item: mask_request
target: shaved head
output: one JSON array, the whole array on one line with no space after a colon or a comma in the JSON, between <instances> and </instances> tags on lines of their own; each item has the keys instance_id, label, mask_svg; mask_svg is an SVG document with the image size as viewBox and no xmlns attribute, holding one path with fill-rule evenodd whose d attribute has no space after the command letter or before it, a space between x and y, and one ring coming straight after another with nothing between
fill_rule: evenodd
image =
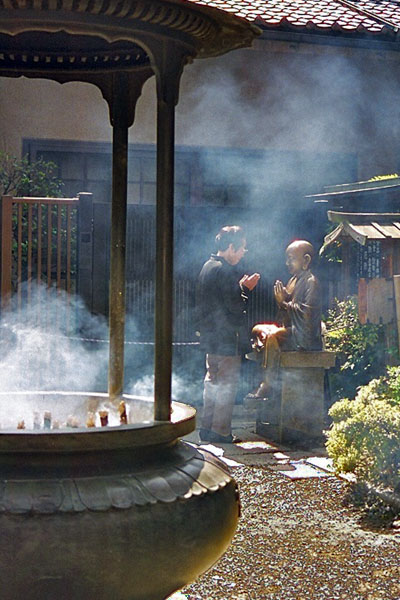
<instances>
[{"instance_id":1,"label":"shaved head","mask_svg":"<svg viewBox=\"0 0 400 600\"><path fill-rule=\"evenodd\" d=\"M314 256L314 249L311 243L305 240L294 240L286 249L286 253L290 250L300 254L301 252L303 255L308 254L309 254L311 258Z\"/></svg>"},{"instance_id":2,"label":"shaved head","mask_svg":"<svg viewBox=\"0 0 400 600\"><path fill-rule=\"evenodd\" d=\"M293 275L298 274L303 270L307 270L308 269L314 255L314 249L311 243L305 240L297 240L289 244L286 250L286 263L290 273Z\"/></svg>"}]
</instances>

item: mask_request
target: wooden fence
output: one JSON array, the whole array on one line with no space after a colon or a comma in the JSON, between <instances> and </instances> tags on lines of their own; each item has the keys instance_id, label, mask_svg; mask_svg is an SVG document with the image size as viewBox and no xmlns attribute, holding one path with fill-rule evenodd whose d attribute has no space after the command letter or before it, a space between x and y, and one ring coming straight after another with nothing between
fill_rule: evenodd
<instances>
[{"instance_id":1,"label":"wooden fence","mask_svg":"<svg viewBox=\"0 0 400 600\"><path fill-rule=\"evenodd\" d=\"M30 304L32 295L36 290L40 293L44 284L48 291L54 288L65 291L69 295L76 291L77 260L77 210L80 198L41 198L2 196L1 217L1 304L2 312L10 307L12 302L14 308L21 310Z\"/></svg>"},{"instance_id":2,"label":"wooden fence","mask_svg":"<svg viewBox=\"0 0 400 600\"><path fill-rule=\"evenodd\" d=\"M81 338L93 344L99 335L87 328L88 319L82 318L68 308L75 305L70 299L76 294L84 302L90 313L107 317L108 311L109 264L110 237L109 232L110 208L108 204L94 202L91 193L81 193L75 198L21 198L5 196L1 199L1 312L11 311L24 320L30 305L35 308L33 317L37 324L49 326L60 325L65 332L79 329ZM151 368L154 337L154 300L155 216L153 207L128 205L126 270L127 352L127 371L134 370L138 348ZM205 257L202 239L209 226L206 212L196 207L179 207L176 211L175 242L176 252L174 287L174 365L201 381L203 360L197 348L193 315L197 274ZM248 310L249 327L256 322L273 319L275 311L271 281L264 278L251 295ZM60 303L61 308L49 311L49 300L65 291L65 301ZM245 365L244 384L249 389L252 378L250 365ZM106 344L106 338L97 342ZM216 219L221 218L216 210Z\"/></svg>"}]
</instances>

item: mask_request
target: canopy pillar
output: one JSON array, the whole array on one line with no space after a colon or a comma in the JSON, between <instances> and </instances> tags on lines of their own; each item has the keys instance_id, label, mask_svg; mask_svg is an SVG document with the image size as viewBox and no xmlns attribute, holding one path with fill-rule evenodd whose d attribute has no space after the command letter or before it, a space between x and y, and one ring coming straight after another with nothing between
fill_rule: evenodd
<instances>
[{"instance_id":1,"label":"canopy pillar","mask_svg":"<svg viewBox=\"0 0 400 600\"><path fill-rule=\"evenodd\" d=\"M140 77L122 72L113 74L108 80L108 85L102 85L102 92L108 103L110 111L110 119L113 129L112 152L112 200L111 223L110 267L109 302L109 354L108 393L111 398L119 397L123 394L124 372L125 301L125 264L126 242L127 198L128 133L128 129L133 123L136 104L145 81L153 72L148 70L142 73Z\"/></svg>"},{"instance_id":2,"label":"canopy pillar","mask_svg":"<svg viewBox=\"0 0 400 600\"><path fill-rule=\"evenodd\" d=\"M174 210L174 155L175 133L175 107L178 101L179 84L184 65L188 60L188 54L179 46L169 41L163 41L153 48L153 66L157 79L157 205L156 228L156 278L155 301L155 374L154 393L155 397L154 420L169 420L171 409L172 340L173 326L173 232Z\"/></svg>"}]
</instances>

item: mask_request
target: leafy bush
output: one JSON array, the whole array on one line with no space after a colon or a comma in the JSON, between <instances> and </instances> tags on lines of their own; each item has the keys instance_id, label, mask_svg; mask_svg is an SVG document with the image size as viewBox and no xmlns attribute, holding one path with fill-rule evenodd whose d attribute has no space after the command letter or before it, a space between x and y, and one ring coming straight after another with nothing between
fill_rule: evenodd
<instances>
[{"instance_id":1,"label":"leafy bush","mask_svg":"<svg viewBox=\"0 0 400 600\"><path fill-rule=\"evenodd\" d=\"M32 206L27 203L22 203L19 214L15 209L12 214L13 234L12 249L13 247L12 263L13 277L12 286L15 291L18 285L17 272L19 259L16 251L19 246L21 250L20 261L21 277L23 282L28 276L28 246L35 252L37 248L37 235L40 227L43 235L47 236L47 243L51 243L53 264L51 266L52 270L56 269L55 262L57 258L57 239L60 234L63 240L67 237L66 220L67 208L53 205L46 208L39 213L37 209L28 212ZM59 179L56 164L52 162L48 162L40 158L36 161L30 162L27 156L20 159L0 150L0 196L7 195L18 197L62 197L63 182ZM71 248L71 274L75 274L76 252L76 222L73 221L70 232L73 240ZM61 216L61 230L54 225L48 232L48 223L49 211L53 223L57 222L59 216ZM43 276L47 274L47 258L43 252L40 271ZM28 237L28 229L30 229L31 242ZM19 241L19 230L23 235ZM37 257L33 253L33 261Z\"/></svg>"},{"instance_id":2,"label":"leafy bush","mask_svg":"<svg viewBox=\"0 0 400 600\"><path fill-rule=\"evenodd\" d=\"M35 161L30 162L27 156L20 159L0 150L0 195L26 196L41 197L58 197L62 196L62 190L63 182L58 178L57 171L57 167L55 163L45 161L41 158Z\"/></svg>"},{"instance_id":3,"label":"leafy bush","mask_svg":"<svg viewBox=\"0 0 400 600\"><path fill-rule=\"evenodd\" d=\"M329 310L325 320L326 328L326 348L336 353L337 360L335 368L330 370L329 374L331 391L335 400L344 397L354 397L358 387L366 383L384 371L386 360L386 351L382 325L366 324L359 323L357 298L350 297L342 301L336 300L334 307Z\"/></svg>"},{"instance_id":4,"label":"leafy bush","mask_svg":"<svg viewBox=\"0 0 400 600\"><path fill-rule=\"evenodd\" d=\"M334 404L329 412L333 422L328 432L327 451L332 458L337 471L354 473L358 480L382 487L398 491L400 487L400 367L389 367L386 374L378 379L374 379L364 386L360 387L354 401L345 398Z\"/></svg>"}]
</instances>

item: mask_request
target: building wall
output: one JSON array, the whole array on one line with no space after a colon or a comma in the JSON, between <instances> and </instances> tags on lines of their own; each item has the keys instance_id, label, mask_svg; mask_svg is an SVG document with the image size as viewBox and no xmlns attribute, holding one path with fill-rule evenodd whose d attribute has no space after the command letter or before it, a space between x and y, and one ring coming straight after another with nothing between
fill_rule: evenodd
<instances>
[{"instance_id":1,"label":"building wall","mask_svg":"<svg viewBox=\"0 0 400 600\"><path fill-rule=\"evenodd\" d=\"M239 50L215 59L199 60L186 67L182 80L180 99L177 111L176 140L179 145L211 146L349 153L358 155L358 178L398 171L400 53L322 45L258 40L252 49ZM97 141L111 141L107 106L98 89L88 84L78 83L59 84L51 81L20 78L0 78L0 148L18 155L21 151L23 138L40 138ZM130 143L155 143L155 83L153 79L146 83L137 108L136 121L130 131ZM290 165L282 165L281 177L290 177Z\"/></svg>"},{"instance_id":2,"label":"building wall","mask_svg":"<svg viewBox=\"0 0 400 600\"><path fill-rule=\"evenodd\" d=\"M194 200L191 186L191 203L182 202L176 211L175 296L175 323L181 324L176 339L189 341L193 332L189 329L195 275L211 248L216 231L227 222L242 224L247 232L249 252L242 267L248 272L260 271L261 281L251 299L249 323L271 319L276 307L271 296L274 279L287 277L283 249L292 238L306 236L318 247L322 240L323 227L316 233L315 209L303 202L304 194L321 192L321 182L343 184L344 172L360 179L381 173L391 173L399 170L399 97L400 54L296 43L257 41L252 49L240 50L219 58L196 61L184 70L176 121L176 142L183 157L182 147L226 148L265 151L265 161L258 157L257 168L239 170L237 161L223 161L216 151L206 167L214 166L216 177L208 179L203 172L202 198ZM107 104L96 87L81 83L59 84L48 80L0 78L0 149L18 155L22 150L23 140L51 140L112 143ZM128 225L127 308L145 330L147 341L151 333L153 287L151 263L154 256L154 206L133 206L136 192L131 192ZM93 302L87 303L94 312L107 314L109 205L102 188L109 185L109 163L103 168L92 148L85 158L86 180L73 167L66 178L70 180L69 195L81 191L93 191L95 216L101 214L103 226L93 243L98 279L93 278ZM153 79L146 83L136 111L136 121L130 132L130 144L155 144L156 85ZM240 204L204 206L204 189L221 181L240 186L243 171L258 190L251 190L246 180L246 195L263 199ZM202 179L195 171L198 164L195 151L186 153L190 158L190 181ZM181 361L188 373L192 357L184 347L185 356ZM128 355L126 362L132 377L134 361L141 358ZM71 144L61 143L60 152L71 153ZM143 257L142 238L146 243L149 258ZM327 269L321 269L320 278L327 280ZM154 187L154 173L147 184ZM326 210L318 220L326 221ZM300 152L306 157L299 161Z\"/></svg>"}]
</instances>

